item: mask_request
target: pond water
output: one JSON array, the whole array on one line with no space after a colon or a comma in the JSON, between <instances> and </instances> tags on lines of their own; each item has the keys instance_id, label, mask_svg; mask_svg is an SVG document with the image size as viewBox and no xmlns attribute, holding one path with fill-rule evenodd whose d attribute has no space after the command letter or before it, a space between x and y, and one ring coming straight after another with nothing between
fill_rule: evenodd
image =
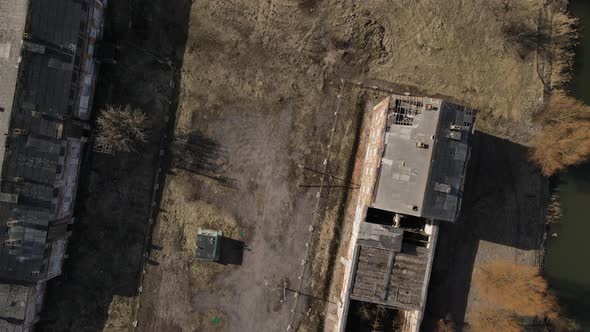
<instances>
[{"instance_id":1,"label":"pond water","mask_svg":"<svg viewBox=\"0 0 590 332\"><path fill-rule=\"evenodd\" d=\"M558 189L563 216L559 223L551 227L550 234L556 233L557 237L550 237L547 246L547 254L545 262L545 273L552 287L556 292L563 307L570 316L580 323L582 331L590 331L590 246L590 215L588 207L590 207L590 162L579 166L570 168L559 177ZM590 1L584 0L573 0L570 5L571 12L579 18L581 33L580 45L576 50L576 59L574 76L571 87L571 93L576 97L590 104L590 42Z\"/></svg>"}]
</instances>

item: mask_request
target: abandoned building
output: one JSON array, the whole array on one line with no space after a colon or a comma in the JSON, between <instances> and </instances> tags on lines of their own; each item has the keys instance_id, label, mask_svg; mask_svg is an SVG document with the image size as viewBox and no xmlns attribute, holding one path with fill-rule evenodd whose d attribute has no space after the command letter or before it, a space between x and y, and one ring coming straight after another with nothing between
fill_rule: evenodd
<instances>
[{"instance_id":1,"label":"abandoned building","mask_svg":"<svg viewBox=\"0 0 590 332\"><path fill-rule=\"evenodd\" d=\"M393 311L388 317L396 317L387 330L418 332L422 318L437 238L439 222L455 222L460 211L462 192L470 151L471 138L474 132L475 111L440 99L399 95L392 95L374 107L370 119L366 152L362 168L361 185L355 212L352 238L347 257L342 257L345 264L345 278L340 302L335 317L337 331L345 331L355 313L349 313L352 301L356 308L361 303L379 306L379 310Z\"/></svg>"},{"instance_id":2,"label":"abandoned building","mask_svg":"<svg viewBox=\"0 0 590 332\"><path fill-rule=\"evenodd\" d=\"M221 243L224 232L204 229L199 228L197 233L196 240L195 255L195 259L209 261L213 261L218 262L220 259Z\"/></svg>"},{"instance_id":3,"label":"abandoned building","mask_svg":"<svg viewBox=\"0 0 590 332\"><path fill-rule=\"evenodd\" d=\"M0 135L0 245L0 331L30 331L36 322L43 305L46 282L61 274L70 228L73 221L73 209L82 154L87 135L97 68L94 53L102 33L106 0L2 0L0 5L0 125L3 135Z\"/></svg>"}]
</instances>

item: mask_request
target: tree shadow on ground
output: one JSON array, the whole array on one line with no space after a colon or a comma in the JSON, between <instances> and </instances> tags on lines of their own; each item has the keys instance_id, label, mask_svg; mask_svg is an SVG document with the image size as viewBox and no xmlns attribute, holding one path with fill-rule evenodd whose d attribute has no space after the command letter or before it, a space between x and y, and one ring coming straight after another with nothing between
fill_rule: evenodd
<instances>
[{"instance_id":1,"label":"tree shadow on ground","mask_svg":"<svg viewBox=\"0 0 590 332\"><path fill-rule=\"evenodd\" d=\"M525 58L530 54L537 51L537 49L549 50L549 44L551 40L550 32L546 31L543 29L539 29L535 26L531 26L522 22L512 22L503 27L502 31L507 42L514 47L518 54L523 59Z\"/></svg>"},{"instance_id":2,"label":"tree shadow on ground","mask_svg":"<svg viewBox=\"0 0 590 332\"><path fill-rule=\"evenodd\" d=\"M502 30L504 37L510 46L514 47L519 55L523 59L529 55L538 52L539 56L545 58L542 60L550 60L554 57L556 52L561 48L571 46L576 34L574 30L551 31L553 28L550 22L546 18L540 17L538 25L533 25L522 22L510 22L503 27Z\"/></svg>"},{"instance_id":3,"label":"tree shadow on ground","mask_svg":"<svg viewBox=\"0 0 590 332\"><path fill-rule=\"evenodd\" d=\"M172 146L172 152L174 157L173 168L180 169L192 173L204 176L214 180L227 187L235 188L235 180L223 174L223 166L227 158L227 153L218 143L211 139L204 136L198 132L193 131L187 134L181 134L176 137Z\"/></svg>"},{"instance_id":4,"label":"tree shadow on ground","mask_svg":"<svg viewBox=\"0 0 590 332\"><path fill-rule=\"evenodd\" d=\"M106 326L109 315L109 307L116 297L127 299L138 294L146 235L150 233L152 225L150 212L154 202L155 175L160 163L160 140L172 131L179 92L180 76L188 30L192 0L122 0L109 2L104 40L113 43L118 49L117 64L103 64L100 69L94 100L95 110L108 104L123 105L136 105L149 115L154 126L150 141L135 153L121 153L110 155L87 152L82 167L77 198L77 220L74 224L62 275L48 282L46 300L37 331L93 331L130 329L129 317L120 317L121 326ZM161 189L163 176L159 177L158 184ZM156 209L159 198L156 194Z\"/></svg>"},{"instance_id":5,"label":"tree shadow on ground","mask_svg":"<svg viewBox=\"0 0 590 332\"><path fill-rule=\"evenodd\" d=\"M428 294L425 317L421 331L434 331L437 319L449 317L458 323L459 328L465 317L472 276L476 255L492 257L495 253L478 251L480 242L485 241L525 250L541 250L543 238L545 214L542 208L546 199L547 180L541 176L537 167L528 162L528 148L524 146L479 131L475 134L471 159L464 191L460 218L455 224L441 222L439 235Z\"/></svg>"}]
</instances>

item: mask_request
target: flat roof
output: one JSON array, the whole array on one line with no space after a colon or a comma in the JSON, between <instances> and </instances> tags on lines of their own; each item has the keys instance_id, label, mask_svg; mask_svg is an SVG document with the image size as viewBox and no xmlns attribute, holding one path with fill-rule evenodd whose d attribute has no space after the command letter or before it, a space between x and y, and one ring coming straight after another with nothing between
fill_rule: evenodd
<instances>
[{"instance_id":1,"label":"flat roof","mask_svg":"<svg viewBox=\"0 0 590 332\"><path fill-rule=\"evenodd\" d=\"M474 127L475 111L464 107L433 98L392 95L387 106L387 118L382 156L373 198L373 207L402 214L449 221L454 221L459 210L464 178L469 152L469 146Z\"/></svg>"}]
</instances>

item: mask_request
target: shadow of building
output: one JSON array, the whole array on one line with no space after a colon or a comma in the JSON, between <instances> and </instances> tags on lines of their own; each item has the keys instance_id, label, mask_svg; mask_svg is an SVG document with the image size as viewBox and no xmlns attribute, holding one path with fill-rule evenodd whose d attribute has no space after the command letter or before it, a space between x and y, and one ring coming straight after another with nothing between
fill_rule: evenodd
<instances>
[{"instance_id":1,"label":"shadow of building","mask_svg":"<svg viewBox=\"0 0 590 332\"><path fill-rule=\"evenodd\" d=\"M547 179L542 177L537 167L528 161L528 148L516 143L481 132L476 132L474 139L473 153L469 167L459 222L455 224L441 224L429 290L425 317L422 327L422 331L433 331L437 320L449 316L458 323L464 321L471 283L471 277L477 255L484 256L494 253L477 252L481 241L486 241L524 250L540 250L542 245L545 219L545 212L542 208L547 198Z\"/></svg>"}]
</instances>

